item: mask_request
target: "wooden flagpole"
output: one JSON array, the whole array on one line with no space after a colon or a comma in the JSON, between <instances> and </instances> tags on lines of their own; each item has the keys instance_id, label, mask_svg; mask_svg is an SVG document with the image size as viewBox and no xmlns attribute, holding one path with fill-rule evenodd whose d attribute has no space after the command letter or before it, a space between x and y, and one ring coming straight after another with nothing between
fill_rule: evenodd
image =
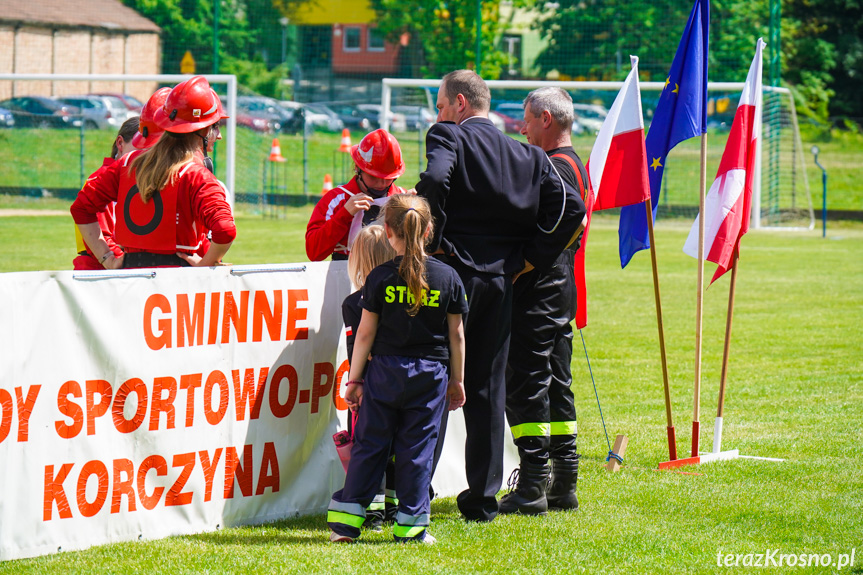
<instances>
[{"instance_id":1,"label":"wooden flagpole","mask_svg":"<svg viewBox=\"0 0 863 575\"><path fill-rule=\"evenodd\" d=\"M702 133L701 138L701 158L699 200L698 260L697 292L696 303L696 330L695 353L694 404L692 430L691 457L697 457L699 453L700 419L700 396L701 374L703 303L704 281L704 274L705 204L706 166L707 133Z\"/></svg>"},{"instance_id":2,"label":"wooden flagpole","mask_svg":"<svg viewBox=\"0 0 863 575\"><path fill-rule=\"evenodd\" d=\"M730 283L725 336L718 402L717 415L714 429L713 448L713 453L719 453L721 450L721 442L724 404L730 348L736 285L739 256L736 250L733 256L733 260Z\"/></svg>"},{"instance_id":3,"label":"wooden flagpole","mask_svg":"<svg viewBox=\"0 0 863 575\"><path fill-rule=\"evenodd\" d=\"M661 357L667 425L667 436L669 451L669 461L677 460L677 454L675 430L673 424L669 386L664 331L662 316L655 242L651 199L649 196L645 203L649 236L651 260L652 265L655 300Z\"/></svg>"}]
</instances>

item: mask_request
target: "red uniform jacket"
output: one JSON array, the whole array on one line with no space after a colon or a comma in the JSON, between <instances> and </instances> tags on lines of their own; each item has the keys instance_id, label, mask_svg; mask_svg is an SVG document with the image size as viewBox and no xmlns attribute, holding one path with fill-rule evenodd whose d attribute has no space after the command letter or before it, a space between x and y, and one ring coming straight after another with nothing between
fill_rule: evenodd
<instances>
[{"instance_id":1,"label":"red uniform jacket","mask_svg":"<svg viewBox=\"0 0 863 575\"><path fill-rule=\"evenodd\" d=\"M176 178L145 205L140 199L134 177L129 168L133 159L143 151L134 151L121 158L109 167L97 178L87 182L70 209L76 223L84 224L96 221L96 214L109 202L118 201L116 213L115 238L128 252L141 251L157 253L195 253L204 241L207 229L212 230L212 242L229 244L236 236L235 224L222 187L214 176L197 159L186 164L181 168Z\"/></svg>"}]
</instances>

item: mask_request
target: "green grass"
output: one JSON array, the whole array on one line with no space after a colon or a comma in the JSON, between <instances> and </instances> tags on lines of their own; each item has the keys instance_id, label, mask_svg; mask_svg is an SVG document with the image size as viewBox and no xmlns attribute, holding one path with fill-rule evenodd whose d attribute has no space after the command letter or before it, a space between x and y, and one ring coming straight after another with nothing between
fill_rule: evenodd
<instances>
[{"instance_id":1,"label":"green grass","mask_svg":"<svg viewBox=\"0 0 863 575\"><path fill-rule=\"evenodd\" d=\"M313 200L320 195L324 173L329 173L337 186L351 177L353 165L348 155L337 151L342 135L315 131L308 141L308 154L304 157L303 135L278 135L282 152L288 161L277 165L267 162L273 137L239 128L237 135L235 189L238 193L303 195L305 189ZM77 130L0 129L0 162L5 168L0 180L0 187L79 187L82 179L97 169L110 150L113 132L103 130L84 131L84 172L81 171L81 133ZM860 184L859 167L863 161L863 135L835 130L828 136L808 130L803 130L803 158L813 203L818 210L821 205L821 173L812 160L811 145L817 143L821 149L820 160L828 171L828 208L832 210L863 210L863 188ZM662 203L669 205L698 206L697 191L700 169L700 140L696 138L679 144L669 156L664 177ZM398 183L412 188L425 164L424 147L416 132L398 133L407 170ZM715 176L728 133L711 130L708 136L707 180L709 186ZM783 171L779 181L782 191L779 208L791 208L791 171ZM586 162L594 142L594 135L581 135L572 141L576 150ZM796 182L794 206L806 209L802 173ZM218 176L225 179L224 144L219 144L216 155ZM783 162L790 167L790 132L786 132L781 150ZM770 188L765 182L763 191L766 208ZM352 133L352 141L355 145L364 134ZM304 189L304 173L308 179Z\"/></svg>"},{"instance_id":2,"label":"green grass","mask_svg":"<svg viewBox=\"0 0 863 575\"><path fill-rule=\"evenodd\" d=\"M0 574L57 573L563 573L710 573L727 571L716 566L717 553L829 553L836 557L857 547L854 573L863 565L863 485L861 435L863 428L863 257L863 226L830 227L827 240L818 233L752 232L743 238L725 416L724 447L744 454L787 459L783 464L741 459L687 469L694 474L659 472L656 465L667 458L662 385L649 256L643 252L622 272L617 261L616 220L597 216L588 245L590 323L584 332L609 434L624 433L630 438L623 471L613 475L602 468L607 448L578 334L573 365L582 457L578 513L554 513L545 518L502 517L489 524L468 524L459 519L452 497L434 501L432 531L440 542L431 548L390 544L390 531L367 535L355 546L329 546L324 515L286 520L264 526L225 529L212 533L102 546L85 551L0 563ZM657 243L672 400L680 453L688 452L692 414L696 262L680 252L689 226L674 221L657 224ZM73 249L70 219L61 217L0 217L0 271L68 269ZM239 236L227 259L237 264L304 261L302 238L309 207L288 209L278 220L242 214L238 219ZM705 293L701 411L702 447L709 450L716 407L728 285L726 276ZM823 573L832 569L792 569L794 573Z\"/></svg>"}]
</instances>

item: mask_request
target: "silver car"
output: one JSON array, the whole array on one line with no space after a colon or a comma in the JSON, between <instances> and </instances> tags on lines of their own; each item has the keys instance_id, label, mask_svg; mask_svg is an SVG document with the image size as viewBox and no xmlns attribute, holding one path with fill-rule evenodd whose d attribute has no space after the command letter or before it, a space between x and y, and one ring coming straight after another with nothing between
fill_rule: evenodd
<instances>
[{"instance_id":1,"label":"silver car","mask_svg":"<svg viewBox=\"0 0 863 575\"><path fill-rule=\"evenodd\" d=\"M66 96L58 99L68 104L78 107L81 111L84 127L88 129L107 129L116 130L131 116L135 114L128 109L119 98L111 96Z\"/></svg>"}]
</instances>

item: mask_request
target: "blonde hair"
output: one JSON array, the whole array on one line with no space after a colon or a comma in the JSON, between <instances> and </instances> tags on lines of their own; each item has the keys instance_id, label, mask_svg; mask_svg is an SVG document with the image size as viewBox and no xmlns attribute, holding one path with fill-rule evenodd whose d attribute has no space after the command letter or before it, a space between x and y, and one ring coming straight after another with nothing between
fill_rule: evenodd
<instances>
[{"instance_id":1,"label":"blonde hair","mask_svg":"<svg viewBox=\"0 0 863 575\"><path fill-rule=\"evenodd\" d=\"M353 286L357 289L362 288L369 273L376 267L394 258L396 254L388 240L383 225L379 224L372 224L362 228L358 233L351 248L348 259L348 274Z\"/></svg>"},{"instance_id":2,"label":"blonde hair","mask_svg":"<svg viewBox=\"0 0 863 575\"><path fill-rule=\"evenodd\" d=\"M426 277L426 262L425 245L427 231L431 236L432 220L429 204L423 197L409 194L397 194L390 197L384 208L384 219L392 234L404 241L405 251L399 267L399 274L406 283L414 301L408 312L410 316L416 315L423 303L423 292L428 289Z\"/></svg>"},{"instance_id":3,"label":"blonde hair","mask_svg":"<svg viewBox=\"0 0 863 575\"><path fill-rule=\"evenodd\" d=\"M166 133L151 147L134 159L128 170L135 172L135 180L142 200L145 204L153 195L175 179L183 165L194 159L196 152L200 149L202 141L200 137L196 132L185 134Z\"/></svg>"}]
</instances>

